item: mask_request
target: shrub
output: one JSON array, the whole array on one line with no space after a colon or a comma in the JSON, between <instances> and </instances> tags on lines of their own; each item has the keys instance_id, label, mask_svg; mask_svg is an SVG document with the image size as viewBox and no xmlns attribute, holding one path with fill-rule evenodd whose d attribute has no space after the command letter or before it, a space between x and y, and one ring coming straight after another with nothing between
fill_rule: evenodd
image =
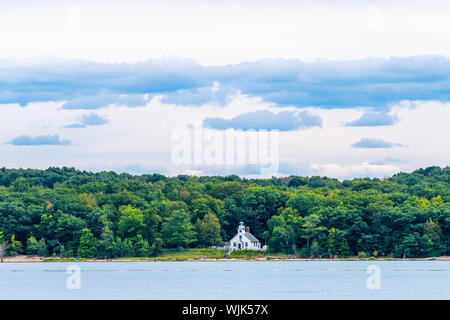
<instances>
[{"instance_id":1,"label":"shrub","mask_svg":"<svg viewBox=\"0 0 450 320\"><path fill-rule=\"evenodd\" d=\"M363 259L367 259L368 255L363 251L362 251L358 253L358 258Z\"/></svg>"}]
</instances>

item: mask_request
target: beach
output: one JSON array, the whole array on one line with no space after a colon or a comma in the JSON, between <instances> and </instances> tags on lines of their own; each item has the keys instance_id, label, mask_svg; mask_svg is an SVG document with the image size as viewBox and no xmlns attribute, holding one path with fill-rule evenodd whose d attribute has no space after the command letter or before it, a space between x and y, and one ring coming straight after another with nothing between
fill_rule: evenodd
<instances>
[{"instance_id":1,"label":"beach","mask_svg":"<svg viewBox=\"0 0 450 320\"><path fill-rule=\"evenodd\" d=\"M145 261L149 262L154 261L200 261L198 262L207 261L331 261L329 262L338 261L450 261L450 256L441 256L437 257L417 258L400 258L380 257L362 258L354 257L329 259L331 258L320 258L322 259L314 258L275 258L265 257L243 258L190 258L182 259L178 258L174 259L166 259L162 260L157 257L153 258L142 258L136 257L109 259L79 259L79 261L88 262L140 262ZM21 255L5 257L3 259L3 263L47 262L64 262L77 261L77 258L46 257L42 257Z\"/></svg>"}]
</instances>

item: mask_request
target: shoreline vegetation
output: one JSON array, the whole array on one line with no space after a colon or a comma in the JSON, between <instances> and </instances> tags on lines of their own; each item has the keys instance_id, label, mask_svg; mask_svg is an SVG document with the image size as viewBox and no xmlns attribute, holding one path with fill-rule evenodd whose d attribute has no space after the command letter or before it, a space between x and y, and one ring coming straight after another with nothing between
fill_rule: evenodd
<instances>
[{"instance_id":1,"label":"shoreline vegetation","mask_svg":"<svg viewBox=\"0 0 450 320\"><path fill-rule=\"evenodd\" d=\"M447 259L450 254L450 167L441 168L433 166L408 173L399 173L387 178L358 178L343 180L317 176L307 177L296 176L249 179L237 176L197 176L181 175L170 177L158 174L131 175L126 173L81 171L74 168L49 168L45 170L0 168L0 261L99 261L107 259L114 261L149 261L232 260L313 260L366 260ZM251 234L267 247L267 251L238 250L226 251L231 248L246 248L249 242L243 239L240 247L236 242L228 243L236 234L241 221Z\"/></svg>"},{"instance_id":2,"label":"shoreline vegetation","mask_svg":"<svg viewBox=\"0 0 450 320\"><path fill-rule=\"evenodd\" d=\"M422 258L403 258L381 257L357 258L359 257L337 258L309 258L289 257L282 255L272 256L272 255L260 257L227 258L192 257L192 258L164 257L136 257L122 258L104 259L72 258L27 256L22 255L20 256L5 257L3 263L10 263L51 262L178 262L189 261L193 262L214 261L293 261L325 261L329 262L340 261L450 261L450 256L446 256Z\"/></svg>"},{"instance_id":3,"label":"shoreline vegetation","mask_svg":"<svg viewBox=\"0 0 450 320\"><path fill-rule=\"evenodd\" d=\"M121 257L102 259L95 258L65 257L53 256L49 257L22 255L11 256L3 258L4 262L142 262L146 261L150 262L191 261L196 261L200 262L207 261L331 261L424 261L450 261L450 256L443 256L416 258L373 257L360 257L356 256L346 257L337 257L333 258L328 256L303 258L295 254L276 253L272 253L265 251L258 251L236 250L227 256L228 250L218 249L200 249L178 250L171 250L163 249L160 255L153 257Z\"/></svg>"}]
</instances>

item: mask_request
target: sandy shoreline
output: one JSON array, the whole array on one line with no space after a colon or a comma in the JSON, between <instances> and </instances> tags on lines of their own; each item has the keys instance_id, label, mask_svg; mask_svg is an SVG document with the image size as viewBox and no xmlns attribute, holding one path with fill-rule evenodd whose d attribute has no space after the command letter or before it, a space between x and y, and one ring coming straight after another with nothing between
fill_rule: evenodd
<instances>
[{"instance_id":1,"label":"sandy shoreline","mask_svg":"<svg viewBox=\"0 0 450 320\"><path fill-rule=\"evenodd\" d=\"M291 258L272 258L268 259L264 257L260 258L232 258L222 259L224 258L217 259L213 258L197 259L166 259L168 260L158 259L120 258L111 260L97 259L83 259L84 262L136 262L149 261L147 262L156 261L168 262L187 261L196 261L200 262L205 261L331 261L329 262L336 261L450 261L450 256L439 256L441 257L417 258L394 259L392 258L380 258L360 259L356 257L344 259L343 258L329 259L313 259ZM11 257L4 257L3 259L5 263L30 262L73 262L72 260L53 258L44 258L33 256L15 256Z\"/></svg>"}]
</instances>

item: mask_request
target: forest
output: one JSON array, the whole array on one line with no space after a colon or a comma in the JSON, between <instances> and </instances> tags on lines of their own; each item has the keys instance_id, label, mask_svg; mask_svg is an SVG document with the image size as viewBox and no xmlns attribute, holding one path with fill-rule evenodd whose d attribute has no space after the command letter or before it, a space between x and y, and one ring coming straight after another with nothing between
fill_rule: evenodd
<instances>
[{"instance_id":1,"label":"forest","mask_svg":"<svg viewBox=\"0 0 450 320\"><path fill-rule=\"evenodd\" d=\"M347 257L425 257L450 255L450 167L442 168L434 166L407 173L399 173L387 178L358 178L343 181L320 176L304 177L294 176L265 179L248 179L237 176L192 176L182 175L171 177L158 174L133 175L124 173L82 171L67 167L42 170L0 168L0 253L6 255L26 255L93 258L142 257L158 256L165 249L207 248L211 246L219 246L234 236L240 220L249 226L252 234L268 247L268 252L281 252L306 257L326 256Z\"/></svg>"}]
</instances>

